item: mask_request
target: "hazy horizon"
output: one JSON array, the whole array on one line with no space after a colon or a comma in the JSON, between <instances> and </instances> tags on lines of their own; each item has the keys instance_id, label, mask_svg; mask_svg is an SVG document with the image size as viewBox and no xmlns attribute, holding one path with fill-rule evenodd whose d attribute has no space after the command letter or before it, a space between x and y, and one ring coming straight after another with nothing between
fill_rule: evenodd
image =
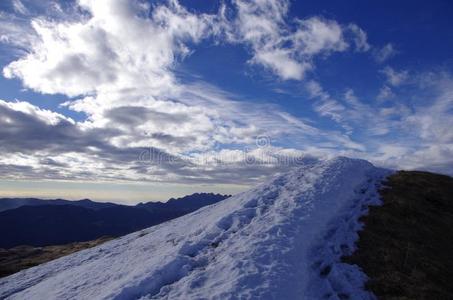
<instances>
[{"instance_id":1,"label":"hazy horizon","mask_svg":"<svg viewBox=\"0 0 453 300\"><path fill-rule=\"evenodd\" d=\"M134 205L141 202L158 201L164 202L172 198L176 198L181 197L195 193L208 193L235 194L249 188L249 186L195 185L196 186L167 184L159 185L140 184L90 183L61 183L56 187L51 186L56 184L53 182L29 182L25 183L0 181L0 198L30 198L49 199L51 200L59 198L67 200L75 200L88 199L98 202L111 202L129 205ZM115 190L115 197L112 196L112 189Z\"/></svg>"}]
</instances>

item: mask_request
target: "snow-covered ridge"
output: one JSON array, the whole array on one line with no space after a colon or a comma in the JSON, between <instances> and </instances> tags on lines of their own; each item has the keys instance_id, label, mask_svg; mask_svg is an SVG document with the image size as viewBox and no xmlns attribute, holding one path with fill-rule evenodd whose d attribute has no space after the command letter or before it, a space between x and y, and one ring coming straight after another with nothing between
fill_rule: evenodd
<instances>
[{"instance_id":1,"label":"snow-covered ridge","mask_svg":"<svg viewBox=\"0 0 453 300\"><path fill-rule=\"evenodd\" d=\"M337 158L329 161L308 162L304 165L248 191L185 216L74 254L18 273L0 280L0 298L17 299L245 299L253 298L268 299L340 299L344 296L349 296L353 299L371 299L374 297L363 290L363 283L366 278L357 267L340 263L340 256L352 252L360 225L357 220L366 210L368 205L379 203L377 188L381 180L389 171L377 168L365 161L345 158Z\"/></svg>"}]
</instances>

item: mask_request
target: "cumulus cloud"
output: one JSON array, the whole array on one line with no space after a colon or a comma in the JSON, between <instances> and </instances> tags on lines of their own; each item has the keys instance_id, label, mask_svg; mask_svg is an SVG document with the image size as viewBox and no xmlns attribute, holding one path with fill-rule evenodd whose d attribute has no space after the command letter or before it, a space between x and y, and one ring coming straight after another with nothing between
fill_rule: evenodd
<instances>
[{"instance_id":1,"label":"cumulus cloud","mask_svg":"<svg viewBox=\"0 0 453 300\"><path fill-rule=\"evenodd\" d=\"M301 53L309 55L314 55L322 52L343 51L347 49L348 45L343 36L343 30L339 24L335 21L322 19L317 17L313 17L308 19L298 21L299 26L293 37L295 47L299 48Z\"/></svg>"},{"instance_id":2,"label":"cumulus cloud","mask_svg":"<svg viewBox=\"0 0 453 300\"><path fill-rule=\"evenodd\" d=\"M311 64L298 61L296 57L295 49L292 47L283 48L282 45L288 38L289 30L286 25L285 18L290 4L286 1L276 1L269 0L265 1L235 1L237 9L237 17L234 26L228 29L233 32L229 35L233 41L243 43L249 44L253 55L251 62L256 64L260 64L271 70L283 79L301 79L306 71L311 68Z\"/></svg>"},{"instance_id":3,"label":"cumulus cloud","mask_svg":"<svg viewBox=\"0 0 453 300\"><path fill-rule=\"evenodd\" d=\"M345 33L355 45L358 51L366 51L369 47L366 41L366 33L355 24L343 26L334 21L316 16L301 20L293 20L294 26L290 26L286 19L290 2L273 0L259 1L234 1L236 12L231 20L226 17L226 5L215 15L190 13L176 1L171 1L166 5L156 5L152 7L143 3L114 0L100 2L96 1L80 0L77 4L90 15L86 17L72 17L73 20L63 22L46 18L34 18L31 25L37 36L30 47L32 51L27 55L11 63L2 70L6 78L20 78L27 87L43 93L61 93L73 96L105 91L141 86L160 92L170 89L175 81L171 70L177 60L191 54L187 43L196 43L212 35L226 38L230 42L249 44L252 52L250 63L264 66L283 79L302 79L307 71L314 68L313 60L315 56L344 51L350 46Z\"/></svg>"},{"instance_id":4,"label":"cumulus cloud","mask_svg":"<svg viewBox=\"0 0 453 300\"><path fill-rule=\"evenodd\" d=\"M94 93L109 92L120 89L147 87L149 91L161 92L172 87L174 79L170 70L178 56L185 56L189 51L183 41L198 42L207 27L208 17L202 15L196 16L188 12L175 1L168 6L159 6L154 9L150 18L146 17L148 7L139 5L126 1L92 1L84 0L79 2L80 7L86 10L90 15L85 19L73 22L61 22L38 18L34 19L31 24L39 39L32 44L30 53L24 57L9 64L2 70L6 78L20 78L25 86L39 92L48 93L60 93L72 96Z\"/></svg>"},{"instance_id":5,"label":"cumulus cloud","mask_svg":"<svg viewBox=\"0 0 453 300\"><path fill-rule=\"evenodd\" d=\"M234 2L237 8L237 17L233 22L233 26L229 28L228 36L232 41L249 44L253 56L250 62L265 67L284 80L302 80L307 71L314 69L313 59L317 56L322 55L326 56L333 52L342 52L350 47L344 32L348 32L359 51L366 51L369 47L366 41L366 33L355 24L343 26L335 21L316 16L301 20L297 19L293 20L296 26L290 26L287 17L289 2L272 0L258 1L246 1L238 0Z\"/></svg>"}]
</instances>

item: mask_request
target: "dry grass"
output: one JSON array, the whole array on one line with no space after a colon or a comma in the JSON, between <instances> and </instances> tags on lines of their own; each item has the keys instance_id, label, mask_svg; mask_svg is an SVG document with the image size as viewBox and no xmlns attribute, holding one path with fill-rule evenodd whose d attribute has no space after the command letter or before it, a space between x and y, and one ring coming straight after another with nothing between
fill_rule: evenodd
<instances>
[{"instance_id":1,"label":"dry grass","mask_svg":"<svg viewBox=\"0 0 453 300\"><path fill-rule=\"evenodd\" d=\"M35 266L81 250L93 247L112 239L109 237L102 237L92 241L72 243L64 245L49 246L43 247L20 246L9 249L0 249L0 277L8 276L21 270Z\"/></svg>"},{"instance_id":2,"label":"dry grass","mask_svg":"<svg viewBox=\"0 0 453 300\"><path fill-rule=\"evenodd\" d=\"M423 172L413 172L401 171L389 177L385 187L380 191L384 202L383 206L370 207L370 213L361 220L365 223L365 228L360 234L357 251L350 257L343 258L347 262L359 265L370 278L367 287L380 299L453 299L453 178L446 176Z\"/></svg>"}]
</instances>

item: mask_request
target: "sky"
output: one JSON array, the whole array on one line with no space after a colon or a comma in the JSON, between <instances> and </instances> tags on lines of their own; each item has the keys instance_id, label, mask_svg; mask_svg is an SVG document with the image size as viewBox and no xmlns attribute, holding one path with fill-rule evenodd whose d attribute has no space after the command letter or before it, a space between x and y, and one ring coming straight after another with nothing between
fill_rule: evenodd
<instances>
[{"instance_id":1,"label":"sky","mask_svg":"<svg viewBox=\"0 0 453 300\"><path fill-rule=\"evenodd\" d=\"M345 156L366 159L379 166L396 169L419 169L453 175L453 3L449 1L318 1L236 0L214 1L181 0L177 1L105 0L51 1L5 0L0 3L0 191L2 197L84 198L125 203L166 199L195 192L236 193L311 159Z\"/></svg>"}]
</instances>

